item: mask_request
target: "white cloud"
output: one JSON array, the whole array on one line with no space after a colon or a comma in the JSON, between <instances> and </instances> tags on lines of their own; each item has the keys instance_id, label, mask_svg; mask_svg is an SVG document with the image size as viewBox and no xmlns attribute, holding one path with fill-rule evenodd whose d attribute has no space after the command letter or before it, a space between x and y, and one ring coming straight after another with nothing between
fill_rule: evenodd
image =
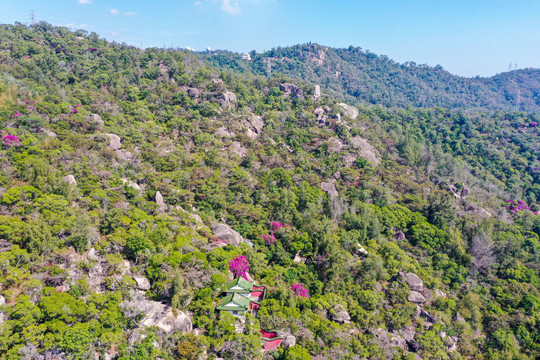
<instances>
[{"instance_id":1,"label":"white cloud","mask_svg":"<svg viewBox=\"0 0 540 360\"><path fill-rule=\"evenodd\" d=\"M241 13L241 10L238 2L237 1L233 3L232 0L222 0L222 3L221 10L227 13L232 15L236 15Z\"/></svg>"},{"instance_id":2,"label":"white cloud","mask_svg":"<svg viewBox=\"0 0 540 360\"><path fill-rule=\"evenodd\" d=\"M110 8L110 13L114 15L117 15L121 12L117 9L112 8L111 10Z\"/></svg>"},{"instance_id":3,"label":"white cloud","mask_svg":"<svg viewBox=\"0 0 540 360\"><path fill-rule=\"evenodd\" d=\"M125 12L124 15L127 16L134 16L138 15L138 12L128 11L129 12Z\"/></svg>"},{"instance_id":4,"label":"white cloud","mask_svg":"<svg viewBox=\"0 0 540 360\"><path fill-rule=\"evenodd\" d=\"M202 5L202 2L200 1L196 1L192 4L195 6L197 6L197 7Z\"/></svg>"},{"instance_id":5,"label":"white cloud","mask_svg":"<svg viewBox=\"0 0 540 360\"><path fill-rule=\"evenodd\" d=\"M81 4L92 4L93 1L91 0L78 0L78 3Z\"/></svg>"}]
</instances>

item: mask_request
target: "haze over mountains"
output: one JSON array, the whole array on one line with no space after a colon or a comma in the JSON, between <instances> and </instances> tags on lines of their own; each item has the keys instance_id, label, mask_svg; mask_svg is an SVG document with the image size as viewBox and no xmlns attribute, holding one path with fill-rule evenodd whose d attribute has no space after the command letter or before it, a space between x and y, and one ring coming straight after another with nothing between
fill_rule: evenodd
<instances>
[{"instance_id":1,"label":"haze over mountains","mask_svg":"<svg viewBox=\"0 0 540 360\"><path fill-rule=\"evenodd\" d=\"M367 104L375 104L391 107L433 107L481 109L536 112L540 111L540 69L525 69L506 72L487 78L468 78L452 75L439 66L418 65L412 62L400 64L385 56L380 56L357 47L341 48L337 49L316 44L304 44L289 47L277 48L261 53L251 52L251 61L242 60L241 55L225 51L212 51L199 54L206 60L212 64L237 71L243 71L258 75L281 74L285 76L318 84L328 93L335 97Z\"/></svg>"}]
</instances>

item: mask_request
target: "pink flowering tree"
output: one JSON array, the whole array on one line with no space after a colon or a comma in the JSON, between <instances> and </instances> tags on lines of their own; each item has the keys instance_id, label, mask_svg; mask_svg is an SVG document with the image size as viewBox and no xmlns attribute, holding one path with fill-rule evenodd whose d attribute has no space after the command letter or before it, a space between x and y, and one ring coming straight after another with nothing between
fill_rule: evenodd
<instances>
[{"instance_id":1,"label":"pink flowering tree","mask_svg":"<svg viewBox=\"0 0 540 360\"><path fill-rule=\"evenodd\" d=\"M276 238L273 233L272 231L270 234L265 234L261 235L261 238L265 241L267 245L271 245L275 244L277 239Z\"/></svg>"},{"instance_id":2,"label":"pink flowering tree","mask_svg":"<svg viewBox=\"0 0 540 360\"><path fill-rule=\"evenodd\" d=\"M309 298L309 291L304 286L304 284L297 283L297 284L292 285L292 289L294 293L294 296L300 297Z\"/></svg>"},{"instance_id":3,"label":"pink flowering tree","mask_svg":"<svg viewBox=\"0 0 540 360\"><path fill-rule=\"evenodd\" d=\"M4 145L12 147L13 146L17 146L21 145L21 142L18 136L12 135L8 135L4 137L3 136L2 141Z\"/></svg>"},{"instance_id":4,"label":"pink flowering tree","mask_svg":"<svg viewBox=\"0 0 540 360\"><path fill-rule=\"evenodd\" d=\"M241 255L231 260L229 264L230 271L233 273L234 277L240 277L240 276L246 279L247 281L247 273L249 270L249 264L247 258Z\"/></svg>"}]
</instances>

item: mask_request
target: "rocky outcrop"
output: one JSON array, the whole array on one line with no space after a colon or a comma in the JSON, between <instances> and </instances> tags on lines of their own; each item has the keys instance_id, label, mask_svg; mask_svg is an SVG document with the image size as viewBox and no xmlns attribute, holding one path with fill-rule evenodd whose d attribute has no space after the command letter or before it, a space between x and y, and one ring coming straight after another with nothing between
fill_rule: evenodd
<instances>
[{"instance_id":1,"label":"rocky outcrop","mask_svg":"<svg viewBox=\"0 0 540 360\"><path fill-rule=\"evenodd\" d=\"M408 301L419 304L422 304L426 302L426 298L420 293L416 291L411 291L407 299Z\"/></svg>"},{"instance_id":2,"label":"rocky outcrop","mask_svg":"<svg viewBox=\"0 0 540 360\"><path fill-rule=\"evenodd\" d=\"M121 139L118 135L112 134L104 134L109 137L110 140L109 144L109 148L112 150L117 150L121 148Z\"/></svg>"},{"instance_id":3,"label":"rocky outcrop","mask_svg":"<svg viewBox=\"0 0 540 360\"><path fill-rule=\"evenodd\" d=\"M89 114L86 119L96 130L100 130L103 129L105 124L100 115L96 114Z\"/></svg>"},{"instance_id":4,"label":"rocky outcrop","mask_svg":"<svg viewBox=\"0 0 540 360\"><path fill-rule=\"evenodd\" d=\"M138 191L138 195L141 196L142 194L142 190L140 186L136 183L130 180L124 178L119 179L121 180L123 184L133 188Z\"/></svg>"},{"instance_id":5,"label":"rocky outcrop","mask_svg":"<svg viewBox=\"0 0 540 360\"><path fill-rule=\"evenodd\" d=\"M137 289L145 291L150 289L151 286L147 278L143 276L139 275L133 275L132 277L133 279L136 283Z\"/></svg>"},{"instance_id":6,"label":"rocky outcrop","mask_svg":"<svg viewBox=\"0 0 540 360\"><path fill-rule=\"evenodd\" d=\"M178 310L173 310L170 306L154 301L139 299L135 299L122 304L125 313L131 314L136 313L143 314L143 318L139 322L140 327L156 327L167 333L171 333L177 331L184 333L192 331L193 327L191 319L184 313Z\"/></svg>"},{"instance_id":7,"label":"rocky outcrop","mask_svg":"<svg viewBox=\"0 0 540 360\"><path fill-rule=\"evenodd\" d=\"M238 155L241 159L242 158L246 156L248 152L247 148L243 146L240 142L236 141L235 141L229 146L229 150L234 153Z\"/></svg>"},{"instance_id":8,"label":"rocky outcrop","mask_svg":"<svg viewBox=\"0 0 540 360\"><path fill-rule=\"evenodd\" d=\"M166 212L168 208L167 204L163 201L165 200L159 190L155 194L155 201L158 206L159 211L162 212Z\"/></svg>"},{"instance_id":9,"label":"rocky outcrop","mask_svg":"<svg viewBox=\"0 0 540 360\"><path fill-rule=\"evenodd\" d=\"M344 114L345 115L353 119L356 119L358 115L358 109L352 106L348 105L344 103L338 103L337 105L343 110Z\"/></svg>"},{"instance_id":10,"label":"rocky outcrop","mask_svg":"<svg viewBox=\"0 0 540 360\"><path fill-rule=\"evenodd\" d=\"M126 162L130 162L134 161L136 157L135 156L134 154L128 151L123 149L120 149L115 151L119 161Z\"/></svg>"},{"instance_id":11,"label":"rocky outcrop","mask_svg":"<svg viewBox=\"0 0 540 360\"><path fill-rule=\"evenodd\" d=\"M454 321L460 323L464 323L467 321L461 316L462 315L458 312L457 311L454 317Z\"/></svg>"},{"instance_id":12,"label":"rocky outcrop","mask_svg":"<svg viewBox=\"0 0 540 360\"><path fill-rule=\"evenodd\" d=\"M331 196L329 197L336 197L339 195L335 187L334 183L330 182L322 182L321 185L321 189L326 192Z\"/></svg>"},{"instance_id":13,"label":"rocky outcrop","mask_svg":"<svg viewBox=\"0 0 540 360\"><path fill-rule=\"evenodd\" d=\"M349 314L343 305L338 304L333 307L333 311L331 313L331 319L336 322L349 324L351 318Z\"/></svg>"},{"instance_id":14,"label":"rocky outcrop","mask_svg":"<svg viewBox=\"0 0 540 360\"><path fill-rule=\"evenodd\" d=\"M406 283L410 286L413 291L421 292L423 289L423 282L416 274L412 273L400 273L401 276Z\"/></svg>"},{"instance_id":15,"label":"rocky outcrop","mask_svg":"<svg viewBox=\"0 0 540 360\"><path fill-rule=\"evenodd\" d=\"M63 177L62 180L67 183L72 185L77 186L77 182L74 176L72 175L67 175Z\"/></svg>"},{"instance_id":16,"label":"rocky outcrop","mask_svg":"<svg viewBox=\"0 0 540 360\"><path fill-rule=\"evenodd\" d=\"M205 228L205 226L203 222L201 217L197 214L191 213L187 211L180 206L175 206L174 209L178 210L183 214L187 216L194 224L193 229L198 230Z\"/></svg>"},{"instance_id":17,"label":"rocky outcrop","mask_svg":"<svg viewBox=\"0 0 540 360\"><path fill-rule=\"evenodd\" d=\"M238 246L241 243L247 242L247 240L241 236L238 232L234 230L225 224L219 223L211 227L214 237L224 241L225 242L234 246Z\"/></svg>"},{"instance_id":18,"label":"rocky outcrop","mask_svg":"<svg viewBox=\"0 0 540 360\"><path fill-rule=\"evenodd\" d=\"M314 93L313 98L314 100L318 100L321 96L321 92L320 85L315 85L314 88Z\"/></svg>"},{"instance_id":19,"label":"rocky outcrop","mask_svg":"<svg viewBox=\"0 0 540 360\"><path fill-rule=\"evenodd\" d=\"M287 94L295 94L299 91L299 87L297 85L290 83L282 83L284 84L280 84L280 90L286 93Z\"/></svg>"},{"instance_id":20,"label":"rocky outcrop","mask_svg":"<svg viewBox=\"0 0 540 360\"><path fill-rule=\"evenodd\" d=\"M359 255L368 255L368 252L361 244L357 243L357 247L356 254Z\"/></svg>"},{"instance_id":21,"label":"rocky outcrop","mask_svg":"<svg viewBox=\"0 0 540 360\"><path fill-rule=\"evenodd\" d=\"M54 132L44 128L41 129L41 130L46 136L56 138L57 136L58 135Z\"/></svg>"},{"instance_id":22,"label":"rocky outcrop","mask_svg":"<svg viewBox=\"0 0 540 360\"><path fill-rule=\"evenodd\" d=\"M406 239L405 234L403 232L399 231L394 234L394 240L397 241L401 241Z\"/></svg>"},{"instance_id":23,"label":"rocky outcrop","mask_svg":"<svg viewBox=\"0 0 540 360\"><path fill-rule=\"evenodd\" d=\"M219 96L218 101L220 105L223 109L232 109L237 107L237 98L235 94L232 92L228 91L223 93Z\"/></svg>"},{"instance_id":24,"label":"rocky outcrop","mask_svg":"<svg viewBox=\"0 0 540 360\"><path fill-rule=\"evenodd\" d=\"M296 345L296 337L292 335L286 335L281 344L282 345L284 349L288 349L288 348Z\"/></svg>"},{"instance_id":25,"label":"rocky outcrop","mask_svg":"<svg viewBox=\"0 0 540 360\"><path fill-rule=\"evenodd\" d=\"M377 150L365 139L359 136L354 136L351 140L353 146L358 150L359 154L367 160L378 165L381 162L377 155Z\"/></svg>"}]
</instances>

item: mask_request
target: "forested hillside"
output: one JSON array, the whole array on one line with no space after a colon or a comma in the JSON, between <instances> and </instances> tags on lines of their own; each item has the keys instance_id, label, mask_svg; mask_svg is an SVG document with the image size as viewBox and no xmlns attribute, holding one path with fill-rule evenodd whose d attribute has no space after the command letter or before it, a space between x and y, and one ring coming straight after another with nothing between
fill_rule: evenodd
<instances>
[{"instance_id":1,"label":"forested hillside","mask_svg":"<svg viewBox=\"0 0 540 360\"><path fill-rule=\"evenodd\" d=\"M445 109L428 95L423 103L412 101L426 89L416 82L407 87L413 94L366 87L358 98L375 105L350 106L355 84L321 82L325 75L310 74L306 65L302 81L286 77L286 61L273 61L272 75L267 78L262 58L250 63L223 55L211 56L153 48L144 50L103 40L96 35L40 23L29 27L19 24L0 27L0 359L20 359L532 359L540 358L540 249L538 116L534 113ZM267 292L257 311L240 320L217 308L233 275L252 279ZM501 75L466 96L451 92L469 108L484 108L482 94L503 88L514 79ZM386 59L389 68L380 68L380 85L395 67L427 77L447 76L467 88L470 83L437 69L397 65ZM273 334L284 340L276 349L269 348ZM532 108L534 101L523 92L523 102ZM495 108L512 108L497 99ZM299 58L289 63L296 69L302 66ZM314 88L324 84L321 95Z\"/></svg>"},{"instance_id":2,"label":"forested hillside","mask_svg":"<svg viewBox=\"0 0 540 360\"><path fill-rule=\"evenodd\" d=\"M515 70L488 78L466 78L453 75L446 71L440 66L433 67L412 62L400 64L384 56L380 56L357 47L341 48L334 48L313 44L304 44L283 48L279 47L263 53L250 52L251 60L243 60L239 54L225 51L215 51L199 53L200 57L217 66L260 75L279 74L320 84L323 90L335 97L362 104L376 104L388 107L441 107L455 109L495 110L540 112L540 70L536 69Z\"/></svg>"}]
</instances>

